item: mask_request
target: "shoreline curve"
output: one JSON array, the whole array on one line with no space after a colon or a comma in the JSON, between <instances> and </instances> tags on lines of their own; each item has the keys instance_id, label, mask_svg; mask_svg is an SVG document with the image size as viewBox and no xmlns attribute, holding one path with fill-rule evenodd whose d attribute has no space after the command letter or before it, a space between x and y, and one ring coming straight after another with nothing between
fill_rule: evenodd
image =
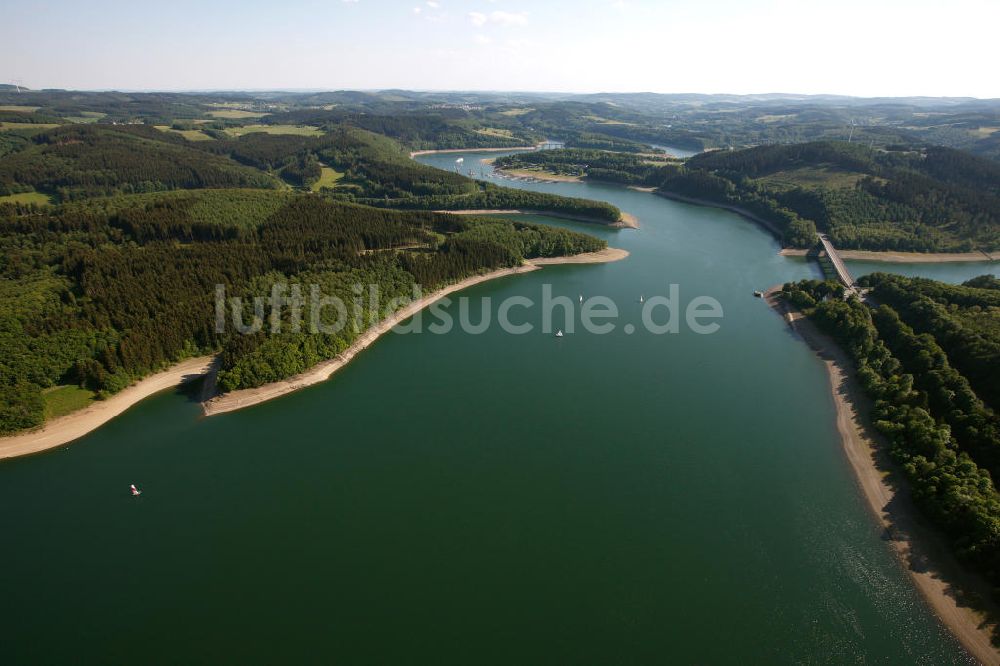
<instances>
[{"instance_id":1,"label":"shoreline curve","mask_svg":"<svg viewBox=\"0 0 1000 666\"><path fill-rule=\"evenodd\" d=\"M853 362L834 340L822 332L802 313L776 296L783 286L779 285L765 291L765 301L815 353L826 369L836 416L836 424L843 450L866 504L898 561L906 570L918 592L941 623L976 660L988 664L1000 663L1000 650L992 642L992 636L997 631L1000 608L991 600L989 584L978 575L965 569L954 557L940 536L923 521L904 483L898 479L898 467L889 457L886 444L869 426L870 401L857 381Z\"/></svg>"},{"instance_id":2,"label":"shoreline curve","mask_svg":"<svg viewBox=\"0 0 1000 666\"><path fill-rule=\"evenodd\" d=\"M955 253L928 253L896 251L846 250L838 249L838 253L843 259L889 263L937 263L980 262L984 263L1000 261L1000 253L989 253L982 251ZM630 187L630 189L653 193L665 198L695 205L711 207L733 212L763 227L780 240L784 235L777 226L749 211L736 206L649 188ZM805 256L809 250L796 248L783 248L778 252L783 256Z\"/></svg>"},{"instance_id":3,"label":"shoreline curve","mask_svg":"<svg viewBox=\"0 0 1000 666\"><path fill-rule=\"evenodd\" d=\"M184 360L160 372L143 379L104 400L98 401L80 410L54 419L37 429L18 434L0 438L0 460L34 454L67 444L93 431L126 411L139 402L159 392L176 387L212 372L216 366L215 356L203 356Z\"/></svg>"},{"instance_id":4,"label":"shoreline curve","mask_svg":"<svg viewBox=\"0 0 1000 666\"><path fill-rule=\"evenodd\" d=\"M530 260L519 266L472 277L444 288L411 305L361 334L352 346L336 358L322 363L299 376L246 391L263 393L252 397L242 391L210 398L218 365L218 356L203 356L184 360L162 371L146 377L105 400L95 402L87 407L52 420L35 429L13 435L0 437L0 461L35 454L69 444L97 429L148 397L205 376L209 378L202 393L202 407L206 415L222 413L259 403L326 379L378 337L401 321L446 295L473 285L500 277L537 270L546 265L601 263L617 261L628 257L628 251L615 248L608 248L597 252Z\"/></svg>"},{"instance_id":5,"label":"shoreline curve","mask_svg":"<svg viewBox=\"0 0 1000 666\"><path fill-rule=\"evenodd\" d=\"M526 146L502 147L470 148L438 149L433 149L412 151L408 154L411 159L417 156L433 154L442 154L472 152L493 152L516 151L537 150L539 145L543 145L545 142L540 143L542 144Z\"/></svg>"},{"instance_id":6,"label":"shoreline curve","mask_svg":"<svg viewBox=\"0 0 1000 666\"><path fill-rule=\"evenodd\" d=\"M945 253L930 253L894 251L847 250L837 249L838 253L843 259L887 263L960 263L967 262L988 263L1000 261L1000 253L988 253L984 251ZM783 256L805 256L809 250L794 248L784 248L778 252Z\"/></svg>"},{"instance_id":7,"label":"shoreline curve","mask_svg":"<svg viewBox=\"0 0 1000 666\"><path fill-rule=\"evenodd\" d=\"M639 229L638 219L633 215L622 211L619 221L609 224L596 218L557 212L531 209L460 209L458 210L437 210L432 212L459 215L498 215L502 214L515 215L538 215L598 225L614 229Z\"/></svg>"},{"instance_id":8,"label":"shoreline curve","mask_svg":"<svg viewBox=\"0 0 1000 666\"><path fill-rule=\"evenodd\" d=\"M327 380L338 370L346 365L356 356L399 323L413 316L445 296L472 286L506 276L531 272L548 265L606 263L622 260L630 254L625 250L614 248L607 248L601 251L574 255L526 260L524 264L470 277L441 289L397 311L362 333L349 347L334 358L323 362L294 377L253 388L240 390L217 396L203 402L204 415L210 416L238 410L268 401Z\"/></svg>"}]
</instances>

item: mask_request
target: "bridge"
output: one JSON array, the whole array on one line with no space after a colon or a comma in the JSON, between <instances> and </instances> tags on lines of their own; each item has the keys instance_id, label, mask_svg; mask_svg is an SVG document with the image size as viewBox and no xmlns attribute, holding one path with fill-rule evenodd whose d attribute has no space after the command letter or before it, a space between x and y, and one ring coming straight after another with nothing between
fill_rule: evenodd
<instances>
[{"instance_id":1,"label":"bridge","mask_svg":"<svg viewBox=\"0 0 1000 666\"><path fill-rule=\"evenodd\" d=\"M837 275L838 280L845 286L847 295L858 293L854 280L836 249L830 241L827 234L818 234L822 247L834 268Z\"/></svg>"}]
</instances>

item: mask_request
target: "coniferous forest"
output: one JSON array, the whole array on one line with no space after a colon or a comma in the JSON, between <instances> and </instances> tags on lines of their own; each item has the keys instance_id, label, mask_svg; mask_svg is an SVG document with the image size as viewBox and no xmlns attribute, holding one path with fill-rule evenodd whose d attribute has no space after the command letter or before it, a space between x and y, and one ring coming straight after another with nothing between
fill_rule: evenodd
<instances>
[{"instance_id":1,"label":"coniferous forest","mask_svg":"<svg viewBox=\"0 0 1000 666\"><path fill-rule=\"evenodd\" d=\"M223 351L219 385L225 390L255 386L295 374L342 351L362 331L349 327L330 335L261 332L255 335L218 334L214 328L215 285L224 285L230 295L267 295L273 283L320 285L323 294L350 302L354 284L377 285L384 299L412 295L414 283L428 291L478 272L516 265L527 258L602 250L605 242L567 230L490 218L472 218L425 212L396 212L328 200L317 196L259 190L219 189L147 195L125 195L50 208L7 204L0 206L0 286L3 290L0 338L5 353L0 361L0 432L10 432L40 424L43 418L42 390L60 384L76 384L101 396L115 393L143 376L187 356Z\"/></svg>"}]
</instances>

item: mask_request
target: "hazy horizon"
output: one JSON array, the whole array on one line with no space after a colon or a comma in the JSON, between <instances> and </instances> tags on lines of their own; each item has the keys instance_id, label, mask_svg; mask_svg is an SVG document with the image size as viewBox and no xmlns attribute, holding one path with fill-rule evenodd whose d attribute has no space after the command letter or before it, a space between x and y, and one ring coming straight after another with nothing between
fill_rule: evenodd
<instances>
[{"instance_id":1,"label":"hazy horizon","mask_svg":"<svg viewBox=\"0 0 1000 666\"><path fill-rule=\"evenodd\" d=\"M231 87L203 88L136 88L126 87L82 88L50 87L38 88L21 84L23 91L36 92L48 90L60 90L70 92L89 92L98 93L113 92L146 94L161 93L192 94L243 93L253 94L268 93L310 94L357 92L364 93L385 93L395 91L423 94L517 95L560 96L645 95L677 96L738 97L827 98L839 98L863 100L870 99L945 99L987 101L1000 100L1000 97L981 97L969 95L855 95L825 92L810 93L792 92L756 92L738 93L721 91L709 93L697 91L607 90L584 91L576 90L546 90L427 88L374 87L359 88L301 87L235 88ZM8 81L0 81L0 85L16 85Z\"/></svg>"},{"instance_id":2,"label":"hazy horizon","mask_svg":"<svg viewBox=\"0 0 1000 666\"><path fill-rule=\"evenodd\" d=\"M1000 83L982 70L995 59L991 45L993 27L1000 22L1000 5L979 0L955 0L944 13L930 0L848 1L835 5L774 0L724 1L707 6L686 0L655 2L648 0L556 0L545 4L513 0L336 0L329 2L294 0L281 4L224 0L207 6L184 0L155 15L141 7L98 0L83 7L64 0L20 3L5 10L8 25L17 27L0 45L0 80L36 89L165 91L336 90L516 91L567 94L650 92L665 94L773 94L869 97L1000 97Z\"/></svg>"}]
</instances>

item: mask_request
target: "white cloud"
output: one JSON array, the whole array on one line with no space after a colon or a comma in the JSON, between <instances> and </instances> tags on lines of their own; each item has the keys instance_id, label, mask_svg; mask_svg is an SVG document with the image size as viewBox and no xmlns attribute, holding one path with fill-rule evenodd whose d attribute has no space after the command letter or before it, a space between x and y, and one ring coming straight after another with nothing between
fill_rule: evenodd
<instances>
[{"instance_id":1,"label":"white cloud","mask_svg":"<svg viewBox=\"0 0 1000 666\"><path fill-rule=\"evenodd\" d=\"M473 25L481 27L487 24L497 25L503 27L507 27L523 25L527 24L528 20L527 14L523 12L516 13L497 10L487 14L480 12L470 12L468 16Z\"/></svg>"},{"instance_id":2,"label":"white cloud","mask_svg":"<svg viewBox=\"0 0 1000 666\"><path fill-rule=\"evenodd\" d=\"M481 45L487 45L493 42L492 38L486 35L482 34L477 34L473 37L477 43Z\"/></svg>"},{"instance_id":3,"label":"white cloud","mask_svg":"<svg viewBox=\"0 0 1000 666\"><path fill-rule=\"evenodd\" d=\"M440 7L440 3L434 0L427 0L426 5L431 8L435 9Z\"/></svg>"},{"instance_id":4,"label":"white cloud","mask_svg":"<svg viewBox=\"0 0 1000 666\"><path fill-rule=\"evenodd\" d=\"M422 12L422 8L420 7L414 7L412 11L413 11L414 14L419 14Z\"/></svg>"},{"instance_id":5,"label":"white cloud","mask_svg":"<svg viewBox=\"0 0 1000 666\"><path fill-rule=\"evenodd\" d=\"M522 12L518 13L513 13L501 11L495 11L490 14L490 22L505 26L523 25L528 23L527 14Z\"/></svg>"}]
</instances>

